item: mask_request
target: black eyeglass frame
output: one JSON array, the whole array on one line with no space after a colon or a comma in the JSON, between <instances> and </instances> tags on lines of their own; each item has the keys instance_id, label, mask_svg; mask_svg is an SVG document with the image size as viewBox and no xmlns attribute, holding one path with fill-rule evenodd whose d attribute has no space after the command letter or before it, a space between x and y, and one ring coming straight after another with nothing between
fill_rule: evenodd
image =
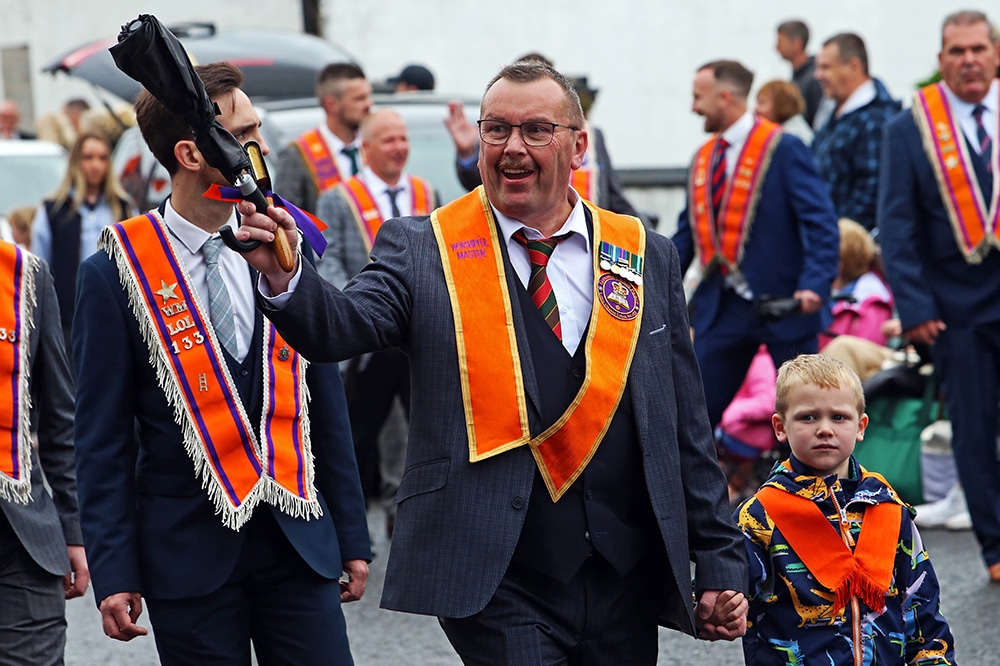
<instances>
[{"instance_id":1,"label":"black eyeglass frame","mask_svg":"<svg viewBox=\"0 0 1000 666\"><path fill-rule=\"evenodd\" d=\"M550 145L554 137L556 128L563 127L575 131L580 131L579 127L544 121L528 121L523 123L517 124L510 123L506 121L495 119L480 119L476 121L479 129L480 138L489 145L506 145L513 133L513 129L517 128L520 133L522 141L526 145L532 147L544 147ZM533 125L538 125L550 128L547 141L541 144L535 143L529 143L525 136L522 127ZM483 135L483 122L495 123L507 126L508 130L506 136L502 142L497 142L489 140Z\"/></svg>"}]
</instances>

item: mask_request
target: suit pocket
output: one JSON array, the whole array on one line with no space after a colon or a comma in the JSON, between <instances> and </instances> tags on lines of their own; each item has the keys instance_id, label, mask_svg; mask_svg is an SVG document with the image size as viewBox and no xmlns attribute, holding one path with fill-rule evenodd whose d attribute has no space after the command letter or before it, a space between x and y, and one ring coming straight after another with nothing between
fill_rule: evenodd
<instances>
[{"instance_id":1,"label":"suit pocket","mask_svg":"<svg viewBox=\"0 0 1000 666\"><path fill-rule=\"evenodd\" d=\"M439 490L446 485L450 466L450 459L445 458L426 462L418 464L405 470L393 503L399 503L411 497Z\"/></svg>"}]
</instances>

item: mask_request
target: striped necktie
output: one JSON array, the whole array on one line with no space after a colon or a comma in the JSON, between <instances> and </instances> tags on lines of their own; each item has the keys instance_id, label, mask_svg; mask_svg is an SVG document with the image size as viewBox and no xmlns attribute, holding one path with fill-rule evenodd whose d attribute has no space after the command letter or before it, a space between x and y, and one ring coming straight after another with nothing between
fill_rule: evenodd
<instances>
[{"instance_id":1,"label":"striped necktie","mask_svg":"<svg viewBox=\"0 0 1000 666\"><path fill-rule=\"evenodd\" d=\"M513 234L513 238L519 243L526 247L531 267L531 271L527 289L528 294L557 338L561 341L562 337L558 307L555 294L547 275L547 265L557 244L568 236L568 234L558 237L529 240L522 229Z\"/></svg>"},{"instance_id":2,"label":"striped necktie","mask_svg":"<svg viewBox=\"0 0 1000 666\"><path fill-rule=\"evenodd\" d=\"M222 249L223 242L220 237L211 237L203 244L202 249L206 264L206 274L209 296L209 310L211 323L220 342L233 358L238 360L235 319L228 290L219 269L219 255Z\"/></svg>"},{"instance_id":3,"label":"striped necktie","mask_svg":"<svg viewBox=\"0 0 1000 666\"><path fill-rule=\"evenodd\" d=\"M713 211L717 220L718 218L725 188L727 163L726 156L726 150L729 145L727 141L720 136L714 149L713 160L711 186Z\"/></svg>"},{"instance_id":4,"label":"striped necktie","mask_svg":"<svg viewBox=\"0 0 1000 666\"><path fill-rule=\"evenodd\" d=\"M981 103L973 109L973 115L977 124L977 138L980 149L980 156L984 163L988 173L992 173L992 141L983 124L982 118L985 108Z\"/></svg>"}]
</instances>

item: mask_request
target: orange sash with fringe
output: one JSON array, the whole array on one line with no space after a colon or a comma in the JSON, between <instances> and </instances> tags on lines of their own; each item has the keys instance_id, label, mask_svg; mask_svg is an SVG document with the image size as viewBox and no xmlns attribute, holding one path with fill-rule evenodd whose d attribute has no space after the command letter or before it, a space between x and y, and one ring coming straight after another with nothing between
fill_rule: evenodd
<instances>
[{"instance_id":1,"label":"orange sash with fringe","mask_svg":"<svg viewBox=\"0 0 1000 666\"><path fill-rule=\"evenodd\" d=\"M993 189L991 202L984 201L972 161L979 158L969 152L960 123L955 119L942 83L936 83L923 88L915 94L912 112L922 139L924 150L934 171L942 202L948 214L957 244L969 264L980 264L994 247L1000 248L998 233L1000 226L1000 170L997 159L997 141L993 141L991 158L993 165ZM1000 129L993 135L1000 137Z\"/></svg>"},{"instance_id":2,"label":"orange sash with fringe","mask_svg":"<svg viewBox=\"0 0 1000 666\"><path fill-rule=\"evenodd\" d=\"M369 188L361 178L354 176L343 183L341 192L352 210L362 238L365 242L367 250L370 252L383 220L379 209ZM433 190L427 180L414 176L407 176L411 198L412 216L424 216L432 213Z\"/></svg>"},{"instance_id":3,"label":"orange sash with fringe","mask_svg":"<svg viewBox=\"0 0 1000 666\"><path fill-rule=\"evenodd\" d=\"M248 417L204 305L177 256L165 226L157 214L151 213L103 229L99 245L115 261L158 378L183 434L184 445L225 526L238 530L250 517L257 502L265 501L296 517L318 517L321 513L314 486L308 415L308 390L305 383L307 362L285 343L272 324L265 325L263 347L263 402L259 438Z\"/></svg>"},{"instance_id":4,"label":"orange sash with fringe","mask_svg":"<svg viewBox=\"0 0 1000 666\"><path fill-rule=\"evenodd\" d=\"M774 151L778 146L782 132L780 126L758 117L739 155L732 177L727 178L718 220L713 209L710 177L711 159L719 139L718 135L703 145L695 155L689 194L692 225L703 270L714 264L721 264L731 271L736 271L742 259L743 251L751 230L761 189Z\"/></svg>"},{"instance_id":5,"label":"orange sash with fringe","mask_svg":"<svg viewBox=\"0 0 1000 666\"><path fill-rule=\"evenodd\" d=\"M585 342L587 369L581 389L564 414L546 431L534 437L530 435L521 363L514 327L511 300L496 221L482 186L435 212L431 216L449 292L455 328L459 368L470 453L470 461L474 463L528 443L553 501L557 501L582 473L605 435L623 394L640 329L643 286L635 287L635 309L627 320L614 316L595 298ZM618 215L589 206L593 219L594 289L602 282L598 246L601 240L640 256L645 252L645 230L637 219Z\"/></svg>"},{"instance_id":6,"label":"orange sash with fringe","mask_svg":"<svg viewBox=\"0 0 1000 666\"><path fill-rule=\"evenodd\" d=\"M858 597L870 609L880 613L886 609L885 599L891 583L901 522L901 511L906 510L898 504L887 502L871 505L866 508L858 541L853 552L813 500L766 485L757 492L757 497L796 555L820 584L835 594L833 613L839 614L854 597Z\"/></svg>"},{"instance_id":7,"label":"orange sash with fringe","mask_svg":"<svg viewBox=\"0 0 1000 666\"><path fill-rule=\"evenodd\" d=\"M0 499L26 504L30 501L31 447L30 424L31 411L29 349L29 331L32 326L35 306L35 279L39 259L9 242L0 242L0 317Z\"/></svg>"},{"instance_id":8,"label":"orange sash with fringe","mask_svg":"<svg viewBox=\"0 0 1000 666\"><path fill-rule=\"evenodd\" d=\"M308 167L314 183L320 193L332 188L343 181L335 158L329 149L318 128L312 128L297 138L295 143L299 148L305 162Z\"/></svg>"}]
</instances>

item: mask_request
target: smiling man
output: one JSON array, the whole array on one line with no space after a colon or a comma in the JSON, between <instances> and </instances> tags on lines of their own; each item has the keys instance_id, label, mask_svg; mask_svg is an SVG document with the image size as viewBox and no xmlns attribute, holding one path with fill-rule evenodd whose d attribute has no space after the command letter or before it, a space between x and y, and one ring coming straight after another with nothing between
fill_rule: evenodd
<instances>
[{"instance_id":1,"label":"smiling man","mask_svg":"<svg viewBox=\"0 0 1000 666\"><path fill-rule=\"evenodd\" d=\"M1000 46L984 13L964 10L944 19L939 60L942 81L917 91L912 109L899 114L886 126L879 197L879 223L886 273L895 296L905 339L931 345L936 369L942 375L952 423L955 458L974 527L991 580L1000 584L1000 465L996 453L996 429L1000 391L1000 271L1000 238L997 227L998 119L1000 88L995 76L1000 58Z\"/></svg>"},{"instance_id":2,"label":"smiling man","mask_svg":"<svg viewBox=\"0 0 1000 666\"><path fill-rule=\"evenodd\" d=\"M410 357L413 393L406 469L396 498L398 513L381 604L384 608L438 616L450 641L467 664L606 663L653 664L657 658L657 622L709 639L733 639L745 632L745 564L738 534L727 515L724 479L717 465L690 338L677 255L669 240L645 231L640 221L586 205L569 186L570 172L580 166L589 143L578 98L567 78L543 63L523 62L504 67L487 88L481 106L479 167L484 185L427 217L392 219L382 225L372 251L373 261L340 292L301 262L294 273L283 273L264 248L245 255L262 273L260 303L292 345L314 360L336 360L399 345ZM288 228L291 219L273 207L265 217L241 206L246 216L240 237L270 240L277 223ZM693 605L690 562L696 562Z\"/></svg>"}]
</instances>

